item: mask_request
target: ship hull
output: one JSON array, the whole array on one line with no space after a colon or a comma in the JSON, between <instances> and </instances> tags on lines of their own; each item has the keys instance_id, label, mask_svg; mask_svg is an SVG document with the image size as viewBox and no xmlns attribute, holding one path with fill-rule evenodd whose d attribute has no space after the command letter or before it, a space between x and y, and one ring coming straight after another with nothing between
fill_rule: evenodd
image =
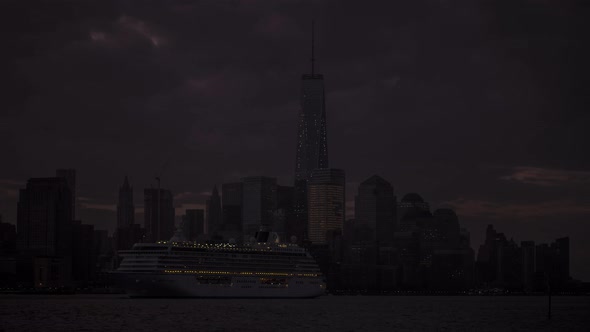
<instances>
[{"instance_id":1,"label":"ship hull","mask_svg":"<svg viewBox=\"0 0 590 332\"><path fill-rule=\"evenodd\" d=\"M321 282L295 278L290 278L286 283L278 285L266 284L261 284L259 278L232 277L228 283L210 284L200 283L196 274L163 274L141 273L113 273L116 283L126 290L128 296L136 298L140 297L193 298L314 298L324 294L325 285Z\"/></svg>"}]
</instances>

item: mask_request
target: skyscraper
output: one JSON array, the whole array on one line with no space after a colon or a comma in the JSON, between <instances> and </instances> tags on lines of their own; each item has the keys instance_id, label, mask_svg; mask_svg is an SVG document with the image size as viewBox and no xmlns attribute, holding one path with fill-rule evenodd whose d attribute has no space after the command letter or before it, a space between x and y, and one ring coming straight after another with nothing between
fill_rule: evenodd
<instances>
[{"instance_id":1,"label":"skyscraper","mask_svg":"<svg viewBox=\"0 0 590 332\"><path fill-rule=\"evenodd\" d=\"M214 186L212 194L206 202L206 222L207 234L214 234L220 230L222 218L221 199L218 191L216 186Z\"/></svg>"},{"instance_id":2,"label":"skyscraper","mask_svg":"<svg viewBox=\"0 0 590 332\"><path fill-rule=\"evenodd\" d=\"M356 223L366 225L370 230L371 240L376 240L380 242L389 242L393 240L394 230L396 218L396 201L392 185L381 177L374 175L360 184L358 188L358 193L355 199L355 217Z\"/></svg>"},{"instance_id":3,"label":"skyscraper","mask_svg":"<svg viewBox=\"0 0 590 332\"><path fill-rule=\"evenodd\" d=\"M187 240L192 241L197 240L200 235L204 234L204 225L205 221L203 209L187 209L183 217L183 221L182 228L185 236Z\"/></svg>"},{"instance_id":4,"label":"skyscraper","mask_svg":"<svg viewBox=\"0 0 590 332\"><path fill-rule=\"evenodd\" d=\"M56 172L56 177L60 177L65 179L71 194L71 219L74 220L76 219L76 206L77 202L76 195L76 169L57 169Z\"/></svg>"},{"instance_id":5,"label":"skyscraper","mask_svg":"<svg viewBox=\"0 0 590 332\"><path fill-rule=\"evenodd\" d=\"M127 176L125 176L123 185L119 188L119 195L117 207L117 230L115 234L115 246L116 250L125 250L130 249L133 245L135 243L141 242L143 236L143 232L139 224L135 224L135 213L133 197L133 189L130 185Z\"/></svg>"},{"instance_id":6,"label":"skyscraper","mask_svg":"<svg viewBox=\"0 0 590 332\"><path fill-rule=\"evenodd\" d=\"M144 224L146 235L146 242L168 241L172 236L174 232L174 227L175 213L172 194L169 190L153 188L146 188L144 191Z\"/></svg>"},{"instance_id":7,"label":"skyscraper","mask_svg":"<svg viewBox=\"0 0 590 332\"><path fill-rule=\"evenodd\" d=\"M277 202L276 209L273 214L273 218L271 228L272 231L277 233L281 241L289 241L289 237L295 234L294 230L293 205L294 186L287 186L277 185Z\"/></svg>"},{"instance_id":8,"label":"skyscraper","mask_svg":"<svg viewBox=\"0 0 590 332\"><path fill-rule=\"evenodd\" d=\"M134 222L135 212L133 200L133 190L128 181L128 177L125 176L123 185L119 188L119 196L117 208L117 227L120 228L131 226Z\"/></svg>"},{"instance_id":9,"label":"skyscraper","mask_svg":"<svg viewBox=\"0 0 590 332\"><path fill-rule=\"evenodd\" d=\"M16 230L16 226L12 224L8 223L2 223L2 215L0 215L0 257L10 254L11 255L15 253L16 249L16 239L17 235Z\"/></svg>"},{"instance_id":10,"label":"skyscraper","mask_svg":"<svg viewBox=\"0 0 590 332\"><path fill-rule=\"evenodd\" d=\"M222 184L222 212L223 226L224 230L233 231L240 231L242 226L242 206L243 184L239 181L234 183L226 183Z\"/></svg>"},{"instance_id":11,"label":"skyscraper","mask_svg":"<svg viewBox=\"0 0 590 332\"><path fill-rule=\"evenodd\" d=\"M94 277L96 265L96 254L94 250L94 225L83 224L78 220L72 221L72 277L75 282L83 284L91 281Z\"/></svg>"},{"instance_id":12,"label":"skyscraper","mask_svg":"<svg viewBox=\"0 0 590 332\"><path fill-rule=\"evenodd\" d=\"M71 264L72 200L69 183L62 176L53 178L35 178L29 179L25 189L21 189L17 209L17 227L18 231L17 244L19 255L19 274L23 280L33 281L33 263L36 256L53 257L49 261L56 261L52 268L54 275L59 275L54 285L62 285L69 280Z\"/></svg>"},{"instance_id":13,"label":"skyscraper","mask_svg":"<svg viewBox=\"0 0 590 332\"><path fill-rule=\"evenodd\" d=\"M276 178L260 176L249 177L243 178L243 201L242 228L245 238L251 237L262 227L268 227L272 224L273 214L277 205L277 182Z\"/></svg>"},{"instance_id":14,"label":"skyscraper","mask_svg":"<svg viewBox=\"0 0 590 332\"><path fill-rule=\"evenodd\" d=\"M522 241L521 244L522 275L522 280L523 286L525 291L529 291L533 290L534 285L535 269L535 241Z\"/></svg>"},{"instance_id":15,"label":"skyscraper","mask_svg":"<svg viewBox=\"0 0 590 332\"><path fill-rule=\"evenodd\" d=\"M397 231L405 232L417 230L417 226L422 219L429 219L432 215L429 204L419 195L415 193L408 193L403 197L398 205L397 227Z\"/></svg>"},{"instance_id":16,"label":"skyscraper","mask_svg":"<svg viewBox=\"0 0 590 332\"><path fill-rule=\"evenodd\" d=\"M342 231L345 217L345 174L343 170L337 169L317 169L312 172L308 187L308 207L309 211L308 230L308 239L313 244L326 244L326 237L329 231Z\"/></svg>"},{"instance_id":17,"label":"skyscraper","mask_svg":"<svg viewBox=\"0 0 590 332\"><path fill-rule=\"evenodd\" d=\"M302 76L301 95L300 99L301 107L298 120L298 131L295 170L295 182L294 211L299 228L297 236L307 238L306 230L307 230L308 211L307 204L307 185L313 170L319 168L324 169L329 167L328 162L325 99L323 75L315 73L314 43L313 22L312 24L311 74L306 74Z\"/></svg>"}]
</instances>

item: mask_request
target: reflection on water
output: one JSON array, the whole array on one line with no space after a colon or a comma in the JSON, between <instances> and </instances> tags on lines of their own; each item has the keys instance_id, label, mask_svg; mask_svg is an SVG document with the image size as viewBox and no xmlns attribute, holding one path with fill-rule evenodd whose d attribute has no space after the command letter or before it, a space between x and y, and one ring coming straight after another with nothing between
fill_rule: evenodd
<instances>
[{"instance_id":1,"label":"reflection on water","mask_svg":"<svg viewBox=\"0 0 590 332\"><path fill-rule=\"evenodd\" d=\"M547 299L543 297L416 297L327 296L315 299L288 300L216 299L130 299L120 295L72 295L40 296L30 295L26 296L0 296L0 331L34 330L39 331L100 331L104 330L185 331L209 330L220 331L259 331L279 328L283 330L346 331L435 330L491 331L502 330L586 330L590 323L590 297L553 297L553 316L551 322L546 319Z\"/></svg>"}]
</instances>

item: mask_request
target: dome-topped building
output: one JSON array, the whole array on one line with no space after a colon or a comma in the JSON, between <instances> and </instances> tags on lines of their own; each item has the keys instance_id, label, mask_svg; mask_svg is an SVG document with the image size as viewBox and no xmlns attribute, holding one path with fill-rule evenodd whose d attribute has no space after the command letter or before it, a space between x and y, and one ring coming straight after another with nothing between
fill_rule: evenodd
<instances>
[{"instance_id":1,"label":"dome-topped building","mask_svg":"<svg viewBox=\"0 0 590 332\"><path fill-rule=\"evenodd\" d=\"M429 205L419 194L415 193L409 193L405 195L404 195L399 204L400 209L401 208L417 208L422 210L429 211L430 210Z\"/></svg>"},{"instance_id":2,"label":"dome-topped building","mask_svg":"<svg viewBox=\"0 0 590 332\"><path fill-rule=\"evenodd\" d=\"M417 226L417 220L424 218L428 218L432 216L430 212L430 208L428 203L424 201L420 195L416 193L408 193L403 197L398 206L399 216L399 225L398 230L403 231L408 231L415 230Z\"/></svg>"}]
</instances>

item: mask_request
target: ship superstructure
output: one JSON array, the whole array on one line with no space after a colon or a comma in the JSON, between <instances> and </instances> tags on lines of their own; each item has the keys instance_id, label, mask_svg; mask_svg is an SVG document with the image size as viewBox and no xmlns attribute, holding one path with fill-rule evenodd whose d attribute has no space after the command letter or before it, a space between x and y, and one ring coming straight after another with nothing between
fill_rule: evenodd
<instances>
[{"instance_id":1,"label":"ship superstructure","mask_svg":"<svg viewBox=\"0 0 590 332\"><path fill-rule=\"evenodd\" d=\"M325 292L325 285L317 263L305 249L293 244L285 244L273 242L259 242L255 241L242 245L227 243L208 243L161 241L156 243L136 243L131 250L118 252L123 258L119 268L113 273L122 283L128 294L133 297L213 297L306 298L319 296Z\"/></svg>"}]
</instances>

